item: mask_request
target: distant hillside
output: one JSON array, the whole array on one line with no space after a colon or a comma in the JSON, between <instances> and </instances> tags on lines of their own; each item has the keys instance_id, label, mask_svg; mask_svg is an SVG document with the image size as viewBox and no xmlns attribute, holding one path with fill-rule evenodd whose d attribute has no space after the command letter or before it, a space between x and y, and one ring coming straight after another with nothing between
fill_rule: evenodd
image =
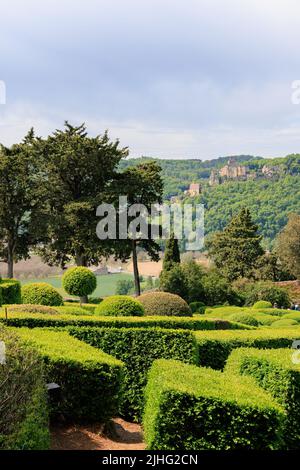
<instances>
[{"instance_id":1,"label":"distant hillside","mask_svg":"<svg viewBox=\"0 0 300 470\"><path fill-rule=\"evenodd\" d=\"M232 215L238 211L244 205L251 210L254 220L258 225L266 246L270 247L278 233L286 223L289 212L300 212L300 154L293 154L283 158L269 159L245 155L230 157L223 157L209 161L193 160L178 160L152 159L147 157L132 159L122 162L122 167L132 166L148 160L155 160L160 164L165 184L165 198L169 200L172 196L183 200L204 204L206 209L205 220L205 228L206 234L222 229L227 223ZM222 179L221 184L210 186L209 181L212 171L218 173L228 162L229 158L233 159L236 164L247 167L247 176L243 179ZM193 181L200 184L201 192L198 196L190 197L183 193Z\"/></svg>"}]
</instances>

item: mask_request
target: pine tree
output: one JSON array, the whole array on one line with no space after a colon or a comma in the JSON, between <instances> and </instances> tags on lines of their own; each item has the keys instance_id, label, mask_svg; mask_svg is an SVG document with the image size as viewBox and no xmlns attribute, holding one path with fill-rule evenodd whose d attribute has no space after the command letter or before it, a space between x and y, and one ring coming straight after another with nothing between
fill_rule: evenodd
<instances>
[{"instance_id":1,"label":"pine tree","mask_svg":"<svg viewBox=\"0 0 300 470\"><path fill-rule=\"evenodd\" d=\"M164 254L163 265L163 270L166 271L170 270L173 267L177 264L180 264L180 253L179 249L178 240L179 239L175 238L174 233L172 233L166 243L166 246Z\"/></svg>"},{"instance_id":2,"label":"pine tree","mask_svg":"<svg viewBox=\"0 0 300 470\"><path fill-rule=\"evenodd\" d=\"M229 223L222 232L215 233L208 244L208 249L209 255L214 262L217 268L231 281L239 278L252 277L258 259L264 252L261 246L261 241L262 237L257 233L258 227L253 223L249 209L243 208L240 213L233 217Z\"/></svg>"}]
</instances>

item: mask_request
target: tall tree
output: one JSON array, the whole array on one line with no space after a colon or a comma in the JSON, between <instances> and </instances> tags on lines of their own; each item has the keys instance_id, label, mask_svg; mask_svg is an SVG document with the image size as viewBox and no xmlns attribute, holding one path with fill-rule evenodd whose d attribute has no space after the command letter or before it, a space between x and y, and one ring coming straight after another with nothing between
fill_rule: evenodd
<instances>
[{"instance_id":1,"label":"tall tree","mask_svg":"<svg viewBox=\"0 0 300 470\"><path fill-rule=\"evenodd\" d=\"M289 217L287 224L278 236L277 241L277 248L276 250L280 259L288 271L294 276L299 279L300 277L300 215L295 213L291 213Z\"/></svg>"},{"instance_id":2,"label":"tall tree","mask_svg":"<svg viewBox=\"0 0 300 470\"><path fill-rule=\"evenodd\" d=\"M169 270L177 264L180 264L180 252L178 243L178 239L175 237L174 233L171 233L170 238L167 240L164 254L163 263L163 270Z\"/></svg>"},{"instance_id":3,"label":"tall tree","mask_svg":"<svg viewBox=\"0 0 300 470\"><path fill-rule=\"evenodd\" d=\"M161 168L157 163L151 161L127 169L119 176L118 187L119 185L118 193L127 196L127 207L124 209L128 212L129 207L135 204L143 204L150 215L152 205L162 203L163 183L161 176ZM135 286L135 292L137 296L141 294L138 264L138 254L139 250L145 251L152 261L158 261L160 248L158 244L151 237L150 223L148 224L147 233L148 239L140 238L138 234L134 237L128 231L126 240L118 241L115 250L116 256L125 259L132 255ZM128 216L128 226L135 217ZM155 223L148 218L147 222Z\"/></svg>"},{"instance_id":4,"label":"tall tree","mask_svg":"<svg viewBox=\"0 0 300 470\"><path fill-rule=\"evenodd\" d=\"M37 140L34 136L33 130L31 130L20 144L16 144L9 148L2 145L0 147L0 257L7 265L7 277L12 279L14 272L14 262L29 257L29 251L42 236L43 230L42 226L43 216L43 172L40 166L40 162L34 152L34 144Z\"/></svg>"},{"instance_id":5,"label":"tall tree","mask_svg":"<svg viewBox=\"0 0 300 470\"><path fill-rule=\"evenodd\" d=\"M95 233L97 224L96 211L97 206L106 200L107 191L113 182L117 167L121 159L129 154L127 148L120 148L118 140L111 142L106 131L103 136L88 137L85 124L75 127L66 122L64 130L58 130L45 140L39 142L38 150L43 159L47 174L48 211L49 217L47 242L39 251L43 258L48 264L64 266L73 259L78 266L88 266L99 263L101 257L107 256L113 251L109 242L100 241Z\"/></svg>"},{"instance_id":6,"label":"tall tree","mask_svg":"<svg viewBox=\"0 0 300 470\"><path fill-rule=\"evenodd\" d=\"M209 255L221 273L227 277L231 281L239 278L252 277L258 259L264 252L261 246L261 241L262 237L257 234L258 227L253 223L249 209L243 208L237 215L233 217L229 223L222 232L216 232L211 238L208 243L208 251Z\"/></svg>"}]
</instances>

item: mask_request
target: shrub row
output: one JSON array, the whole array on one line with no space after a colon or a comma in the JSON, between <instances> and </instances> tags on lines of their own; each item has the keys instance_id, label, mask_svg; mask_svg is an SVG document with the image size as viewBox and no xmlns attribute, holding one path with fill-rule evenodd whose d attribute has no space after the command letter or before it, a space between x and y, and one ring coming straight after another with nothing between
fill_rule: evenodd
<instances>
[{"instance_id":1,"label":"shrub row","mask_svg":"<svg viewBox=\"0 0 300 470\"><path fill-rule=\"evenodd\" d=\"M155 328L70 328L69 331L73 336L90 344L100 349L124 362L123 390L121 399L120 412L124 417L131 418L140 419L144 404L143 392L147 379L147 373L154 360L159 358L176 359L189 363L197 363L197 351L196 342L193 333L185 330L170 330Z\"/></svg>"},{"instance_id":2,"label":"shrub row","mask_svg":"<svg viewBox=\"0 0 300 470\"><path fill-rule=\"evenodd\" d=\"M276 329L272 330L268 329L255 330L251 331L209 331L205 332L199 331L194 333L198 343L199 359L199 365L209 367L216 369L223 369L229 355L233 349L241 347L252 347L260 349L274 349L291 347L293 340L299 339L299 333L296 328L288 328L280 331Z\"/></svg>"},{"instance_id":3,"label":"shrub row","mask_svg":"<svg viewBox=\"0 0 300 470\"><path fill-rule=\"evenodd\" d=\"M149 379L146 389L146 404L144 416L144 428L146 441L148 449L161 450L246 450L275 449L281 447L281 433L283 428L285 417L284 411L275 400L248 377L228 376L222 372L183 364L173 360L159 360L154 363L149 374Z\"/></svg>"},{"instance_id":4,"label":"shrub row","mask_svg":"<svg viewBox=\"0 0 300 470\"><path fill-rule=\"evenodd\" d=\"M5 343L6 351L6 361L0 365L0 449L11 450L41 450L49 448L48 411L42 365L37 353L33 349L22 343L17 336L2 326L0 329L0 340Z\"/></svg>"},{"instance_id":5,"label":"shrub row","mask_svg":"<svg viewBox=\"0 0 300 470\"><path fill-rule=\"evenodd\" d=\"M288 449L298 449L300 437L300 364L293 364L292 357L293 351L289 349L265 350L260 350L249 348L239 348L232 352L227 362L225 371L233 374L248 375L254 378L258 385L271 393L286 410L287 417L284 434L284 438Z\"/></svg>"},{"instance_id":6,"label":"shrub row","mask_svg":"<svg viewBox=\"0 0 300 470\"><path fill-rule=\"evenodd\" d=\"M116 359L70 336L67 332L43 329L33 329L20 328L15 330L18 336L36 348L45 365L46 380L50 383L57 383L60 387L60 400L51 402L51 415L56 416L63 416L67 419L85 421L97 421L104 422L116 414L121 378L122 363Z\"/></svg>"},{"instance_id":7,"label":"shrub row","mask_svg":"<svg viewBox=\"0 0 300 470\"><path fill-rule=\"evenodd\" d=\"M102 316L89 315L87 311L82 314L79 307L49 307L41 306L41 312L37 313L39 306L28 306L20 305L15 308L11 307L8 308L8 318L6 321L3 309L0 313L0 321L5 322L9 326L14 326L18 327L23 326L31 328L38 327L62 327L71 325L78 326L112 327L119 328L144 327L156 327L174 329L205 330L220 330L227 329L231 330L240 329L253 329L249 326L225 320L219 320L194 317L164 317L160 316L142 317L118 317Z\"/></svg>"}]
</instances>

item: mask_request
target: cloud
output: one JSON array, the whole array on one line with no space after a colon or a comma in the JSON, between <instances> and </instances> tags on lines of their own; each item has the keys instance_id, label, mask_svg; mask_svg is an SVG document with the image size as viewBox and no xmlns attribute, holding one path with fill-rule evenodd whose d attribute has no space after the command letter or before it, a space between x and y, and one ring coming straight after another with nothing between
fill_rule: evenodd
<instances>
[{"instance_id":1,"label":"cloud","mask_svg":"<svg viewBox=\"0 0 300 470\"><path fill-rule=\"evenodd\" d=\"M44 135L62 125L65 119L75 122L86 121L95 133L110 127L112 135L120 137L123 144L130 146L133 155L150 154L172 157L199 157L208 158L229 153L284 154L299 149L299 140L293 131L300 126L300 107L291 104L291 82L299 79L297 45L300 39L299 21L300 5L296 0L226 0L142 0L88 0L84 2L77 0L45 0L41 3L37 0L12 0L1 5L0 54L0 80L5 80L7 91L7 104L0 107L0 141L10 143L22 136L32 124Z\"/></svg>"}]
</instances>

